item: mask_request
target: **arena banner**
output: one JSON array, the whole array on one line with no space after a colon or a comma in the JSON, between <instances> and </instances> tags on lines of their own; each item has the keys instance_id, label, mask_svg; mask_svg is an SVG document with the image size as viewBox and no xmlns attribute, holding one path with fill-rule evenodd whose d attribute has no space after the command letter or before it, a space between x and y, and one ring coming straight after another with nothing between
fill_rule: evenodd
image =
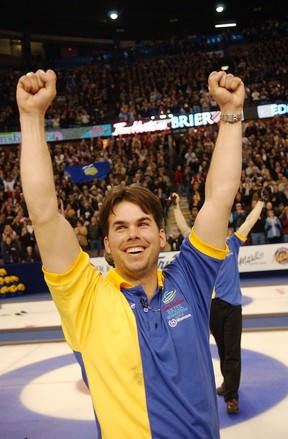
<instances>
[{"instance_id":1,"label":"arena banner","mask_svg":"<svg viewBox=\"0 0 288 439\"><path fill-rule=\"evenodd\" d=\"M112 128L111 124L103 124L105 125L85 126L74 128L46 130L46 138L47 142L53 142L69 140L86 139L98 137L111 137L112 133ZM21 132L2 132L0 135L0 145L21 144Z\"/></svg>"},{"instance_id":2,"label":"arena banner","mask_svg":"<svg viewBox=\"0 0 288 439\"><path fill-rule=\"evenodd\" d=\"M240 273L249 272L270 271L279 270L288 270L288 244L282 243L280 244L274 244L254 246L244 246L240 248L238 261L239 271ZM98 268L104 276L109 271L110 267L104 257L91 258L92 264ZM175 256L179 252L171 252L161 252L158 261L158 268L163 269Z\"/></svg>"},{"instance_id":3,"label":"arena banner","mask_svg":"<svg viewBox=\"0 0 288 439\"><path fill-rule=\"evenodd\" d=\"M128 125L127 122L119 122L112 124L107 124L91 126L86 126L71 128L46 130L46 138L47 142L53 142L69 140L84 139L88 139L98 137L107 137L146 133L158 131L169 131L209 125L218 124L220 120L220 111L210 111L206 112L201 112L182 114L176 114L160 115L159 120L154 117L149 120L135 120L132 125ZM268 104L245 108L243 114L243 120L267 118L271 118L275 116L281 116L288 113L288 103L282 103L280 104ZM21 143L21 132L0 132L0 145L12 145Z\"/></svg>"},{"instance_id":4,"label":"arena banner","mask_svg":"<svg viewBox=\"0 0 288 439\"><path fill-rule=\"evenodd\" d=\"M239 253L238 262L239 272L241 273L248 272L282 270L288 270L288 243L282 243L278 244L274 244L253 246L242 246Z\"/></svg>"},{"instance_id":5,"label":"arena banner","mask_svg":"<svg viewBox=\"0 0 288 439\"><path fill-rule=\"evenodd\" d=\"M288 104L286 103L281 103L279 104L269 104L261 105L257 106L258 119L259 118L270 118L276 116L280 116L284 115L288 113Z\"/></svg>"},{"instance_id":6,"label":"arena banner","mask_svg":"<svg viewBox=\"0 0 288 439\"><path fill-rule=\"evenodd\" d=\"M119 122L114 124L113 127L112 136L128 135L146 133L158 131L165 131L171 129L170 124L170 119L166 119L164 120L152 120L146 121L138 120L134 121L132 125L127 125L127 122Z\"/></svg>"}]
</instances>

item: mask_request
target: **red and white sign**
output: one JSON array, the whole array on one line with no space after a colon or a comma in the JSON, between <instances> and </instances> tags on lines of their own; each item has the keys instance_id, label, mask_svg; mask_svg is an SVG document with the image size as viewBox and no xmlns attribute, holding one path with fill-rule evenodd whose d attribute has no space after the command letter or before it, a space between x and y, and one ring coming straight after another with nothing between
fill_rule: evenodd
<instances>
[{"instance_id":1,"label":"red and white sign","mask_svg":"<svg viewBox=\"0 0 288 439\"><path fill-rule=\"evenodd\" d=\"M114 130L112 133L113 136L126 135L138 133L171 130L170 126L167 120L151 120L147 122L140 121L134 121L133 125L127 126L127 122L120 122L113 125Z\"/></svg>"}]
</instances>

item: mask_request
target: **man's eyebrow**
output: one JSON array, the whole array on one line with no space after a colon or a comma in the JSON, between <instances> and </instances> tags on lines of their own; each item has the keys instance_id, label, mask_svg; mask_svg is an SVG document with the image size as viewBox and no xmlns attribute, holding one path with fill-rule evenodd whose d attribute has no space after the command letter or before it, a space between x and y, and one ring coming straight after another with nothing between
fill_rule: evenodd
<instances>
[{"instance_id":1,"label":"man's eyebrow","mask_svg":"<svg viewBox=\"0 0 288 439\"><path fill-rule=\"evenodd\" d=\"M146 216L144 216L140 218L138 218L136 222L138 223L143 221L147 221L152 222L152 218L148 215ZM113 225L111 226L119 225L123 225L128 223L128 221L121 220L117 220L111 224Z\"/></svg>"}]
</instances>

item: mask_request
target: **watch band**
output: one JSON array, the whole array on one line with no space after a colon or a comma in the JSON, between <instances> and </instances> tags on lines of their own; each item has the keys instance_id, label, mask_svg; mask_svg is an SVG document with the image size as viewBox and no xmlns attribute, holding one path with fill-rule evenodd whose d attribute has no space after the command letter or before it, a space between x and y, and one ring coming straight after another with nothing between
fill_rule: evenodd
<instances>
[{"instance_id":1,"label":"watch band","mask_svg":"<svg viewBox=\"0 0 288 439\"><path fill-rule=\"evenodd\" d=\"M238 122L242 120L242 114L222 114L221 112L220 116L220 120L224 122L233 123L234 123Z\"/></svg>"}]
</instances>

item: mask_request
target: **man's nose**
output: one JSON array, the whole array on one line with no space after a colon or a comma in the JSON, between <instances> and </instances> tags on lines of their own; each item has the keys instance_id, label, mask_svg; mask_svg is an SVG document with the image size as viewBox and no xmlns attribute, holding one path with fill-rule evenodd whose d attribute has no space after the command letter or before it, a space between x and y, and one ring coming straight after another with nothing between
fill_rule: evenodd
<instances>
[{"instance_id":1,"label":"man's nose","mask_svg":"<svg viewBox=\"0 0 288 439\"><path fill-rule=\"evenodd\" d=\"M132 239L139 238L140 234L139 232L139 228L137 226L131 225L128 230L129 239Z\"/></svg>"}]
</instances>

